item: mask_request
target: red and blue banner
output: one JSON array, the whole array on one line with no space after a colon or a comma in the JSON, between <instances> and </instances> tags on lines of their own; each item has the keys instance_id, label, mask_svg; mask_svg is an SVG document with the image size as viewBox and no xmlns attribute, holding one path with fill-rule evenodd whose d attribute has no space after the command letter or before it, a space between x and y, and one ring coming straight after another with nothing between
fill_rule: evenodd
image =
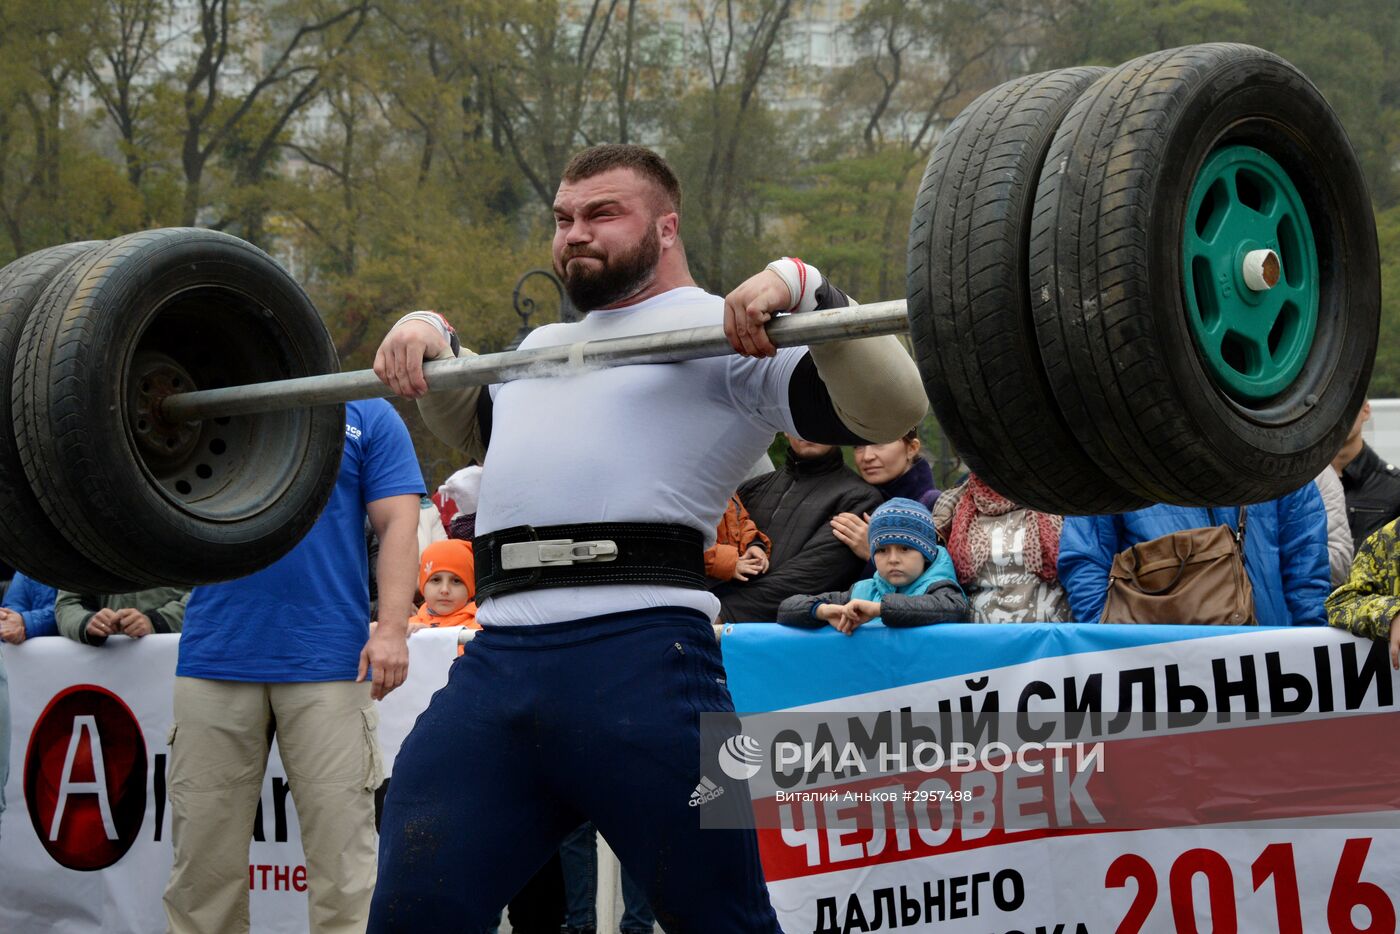
<instances>
[{"instance_id":1,"label":"red and blue banner","mask_svg":"<svg viewBox=\"0 0 1400 934\"><path fill-rule=\"evenodd\" d=\"M764 626L727 626L722 643L729 682L748 737L759 736L771 770L750 782L766 877L785 931L822 934L894 930L1003 932L1270 931L1394 932L1400 885L1400 715L1395 702L1400 683L1382 645L1323 628L1288 629L1073 625L942 625L906 631L867 625L851 636ZM879 740L907 753L911 732L937 742L956 733L966 744L945 743L916 768L897 754L885 770L866 768Z\"/></svg>"}]
</instances>

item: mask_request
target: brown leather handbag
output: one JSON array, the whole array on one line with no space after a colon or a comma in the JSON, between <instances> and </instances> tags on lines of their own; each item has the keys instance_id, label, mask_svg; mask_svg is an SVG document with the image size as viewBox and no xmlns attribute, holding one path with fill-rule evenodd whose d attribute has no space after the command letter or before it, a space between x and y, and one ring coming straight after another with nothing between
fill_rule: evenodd
<instances>
[{"instance_id":1,"label":"brown leather handbag","mask_svg":"<svg viewBox=\"0 0 1400 934\"><path fill-rule=\"evenodd\" d=\"M1100 622L1113 623L1221 625L1256 625L1252 586L1243 563L1246 515L1244 507L1239 510L1238 533L1225 524L1177 532L1134 545L1116 555L1111 568L1106 602Z\"/></svg>"}]
</instances>

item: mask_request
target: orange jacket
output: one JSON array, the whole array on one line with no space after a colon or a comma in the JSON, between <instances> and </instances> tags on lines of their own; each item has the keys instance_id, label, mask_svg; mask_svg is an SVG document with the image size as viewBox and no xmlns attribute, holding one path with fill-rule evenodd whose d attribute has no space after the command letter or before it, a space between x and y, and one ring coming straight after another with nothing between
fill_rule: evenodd
<instances>
[{"instance_id":1,"label":"orange jacket","mask_svg":"<svg viewBox=\"0 0 1400 934\"><path fill-rule=\"evenodd\" d=\"M756 526L737 494L731 497L728 506L717 527L717 543L706 551L704 557L706 576L723 581L732 579L740 556L752 545L758 544L767 552L771 553L771 540Z\"/></svg>"},{"instance_id":2,"label":"orange jacket","mask_svg":"<svg viewBox=\"0 0 1400 934\"><path fill-rule=\"evenodd\" d=\"M410 623L416 623L435 628L442 627L464 626L473 629L481 629L480 624L476 622L477 603L470 601L456 611L445 616L438 616L430 613L426 606L420 607L415 615L410 618Z\"/></svg>"}]
</instances>

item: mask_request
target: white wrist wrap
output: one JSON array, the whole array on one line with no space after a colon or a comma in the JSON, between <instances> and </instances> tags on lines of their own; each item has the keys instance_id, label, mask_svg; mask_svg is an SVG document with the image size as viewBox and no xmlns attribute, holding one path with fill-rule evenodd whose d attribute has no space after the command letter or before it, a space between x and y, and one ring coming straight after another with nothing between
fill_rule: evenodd
<instances>
[{"instance_id":1,"label":"white wrist wrap","mask_svg":"<svg viewBox=\"0 0 1400 934\"><path fill-rule=\"evenodd\" d=\"M790 298L789 311L799 312L815 310L817 303L816 293L824 280L817 268L794 257L785 257L769 264L766 268L775 272L788 287Z\"/></svg>"},{"instance_id":2,"label":"white wrist wrap","mask_svg":"<svg viewBox=\"0 0 1400 934\"><path fill-rule=\"evenodd\" d=\"M426 322L437 328L450 349L453 345L454 331L444 316L434 311L424 310L418 310L404 315L392 326L390 331L409 321L418 320Z\"/></svg>"}]
</instances>

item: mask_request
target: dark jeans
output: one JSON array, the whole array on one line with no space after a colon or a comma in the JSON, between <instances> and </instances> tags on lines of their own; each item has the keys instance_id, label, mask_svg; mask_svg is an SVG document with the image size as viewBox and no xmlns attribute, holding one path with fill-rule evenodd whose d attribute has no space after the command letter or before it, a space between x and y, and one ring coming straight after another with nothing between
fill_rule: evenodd
<instances>
[{"instance_id":1,"label":"dark jeans","mask_svg":"<svg viewBox=\"0 0 1400 934\"><path fill-rule=\"evenodd\" d=\"M566 838L559 851L564 880L566 904L566 923L573 928L596 928L597 864L596 828L589 822L580 827ZM653 934L655 921L643 889L633 881L630 875L623 868L621 878L624 913L619 926L620 934Z\"/></svg>"},{"instance_id":2,"label":"dark jeans","mask_svg":"<svg viewBox=\"0 0 1400 934\"><path fill-rule=\"evenodd\" d=\"M775 934L780 931L764 880L753 829L701 829L700 809L688 803L701 778L700 714L733 714L717 643L707 617L691 610L666 607L541 626L484 627L416 723L397 757L383 815L378 879L367 930L372 933L477 930L494 922L504 904L583 822L591 820L612 844L628 874L640 885L667 934ZM748 809L748 788L714 768L706 777L724 786L724 808Z\"/></svg>"}]
</instances>

